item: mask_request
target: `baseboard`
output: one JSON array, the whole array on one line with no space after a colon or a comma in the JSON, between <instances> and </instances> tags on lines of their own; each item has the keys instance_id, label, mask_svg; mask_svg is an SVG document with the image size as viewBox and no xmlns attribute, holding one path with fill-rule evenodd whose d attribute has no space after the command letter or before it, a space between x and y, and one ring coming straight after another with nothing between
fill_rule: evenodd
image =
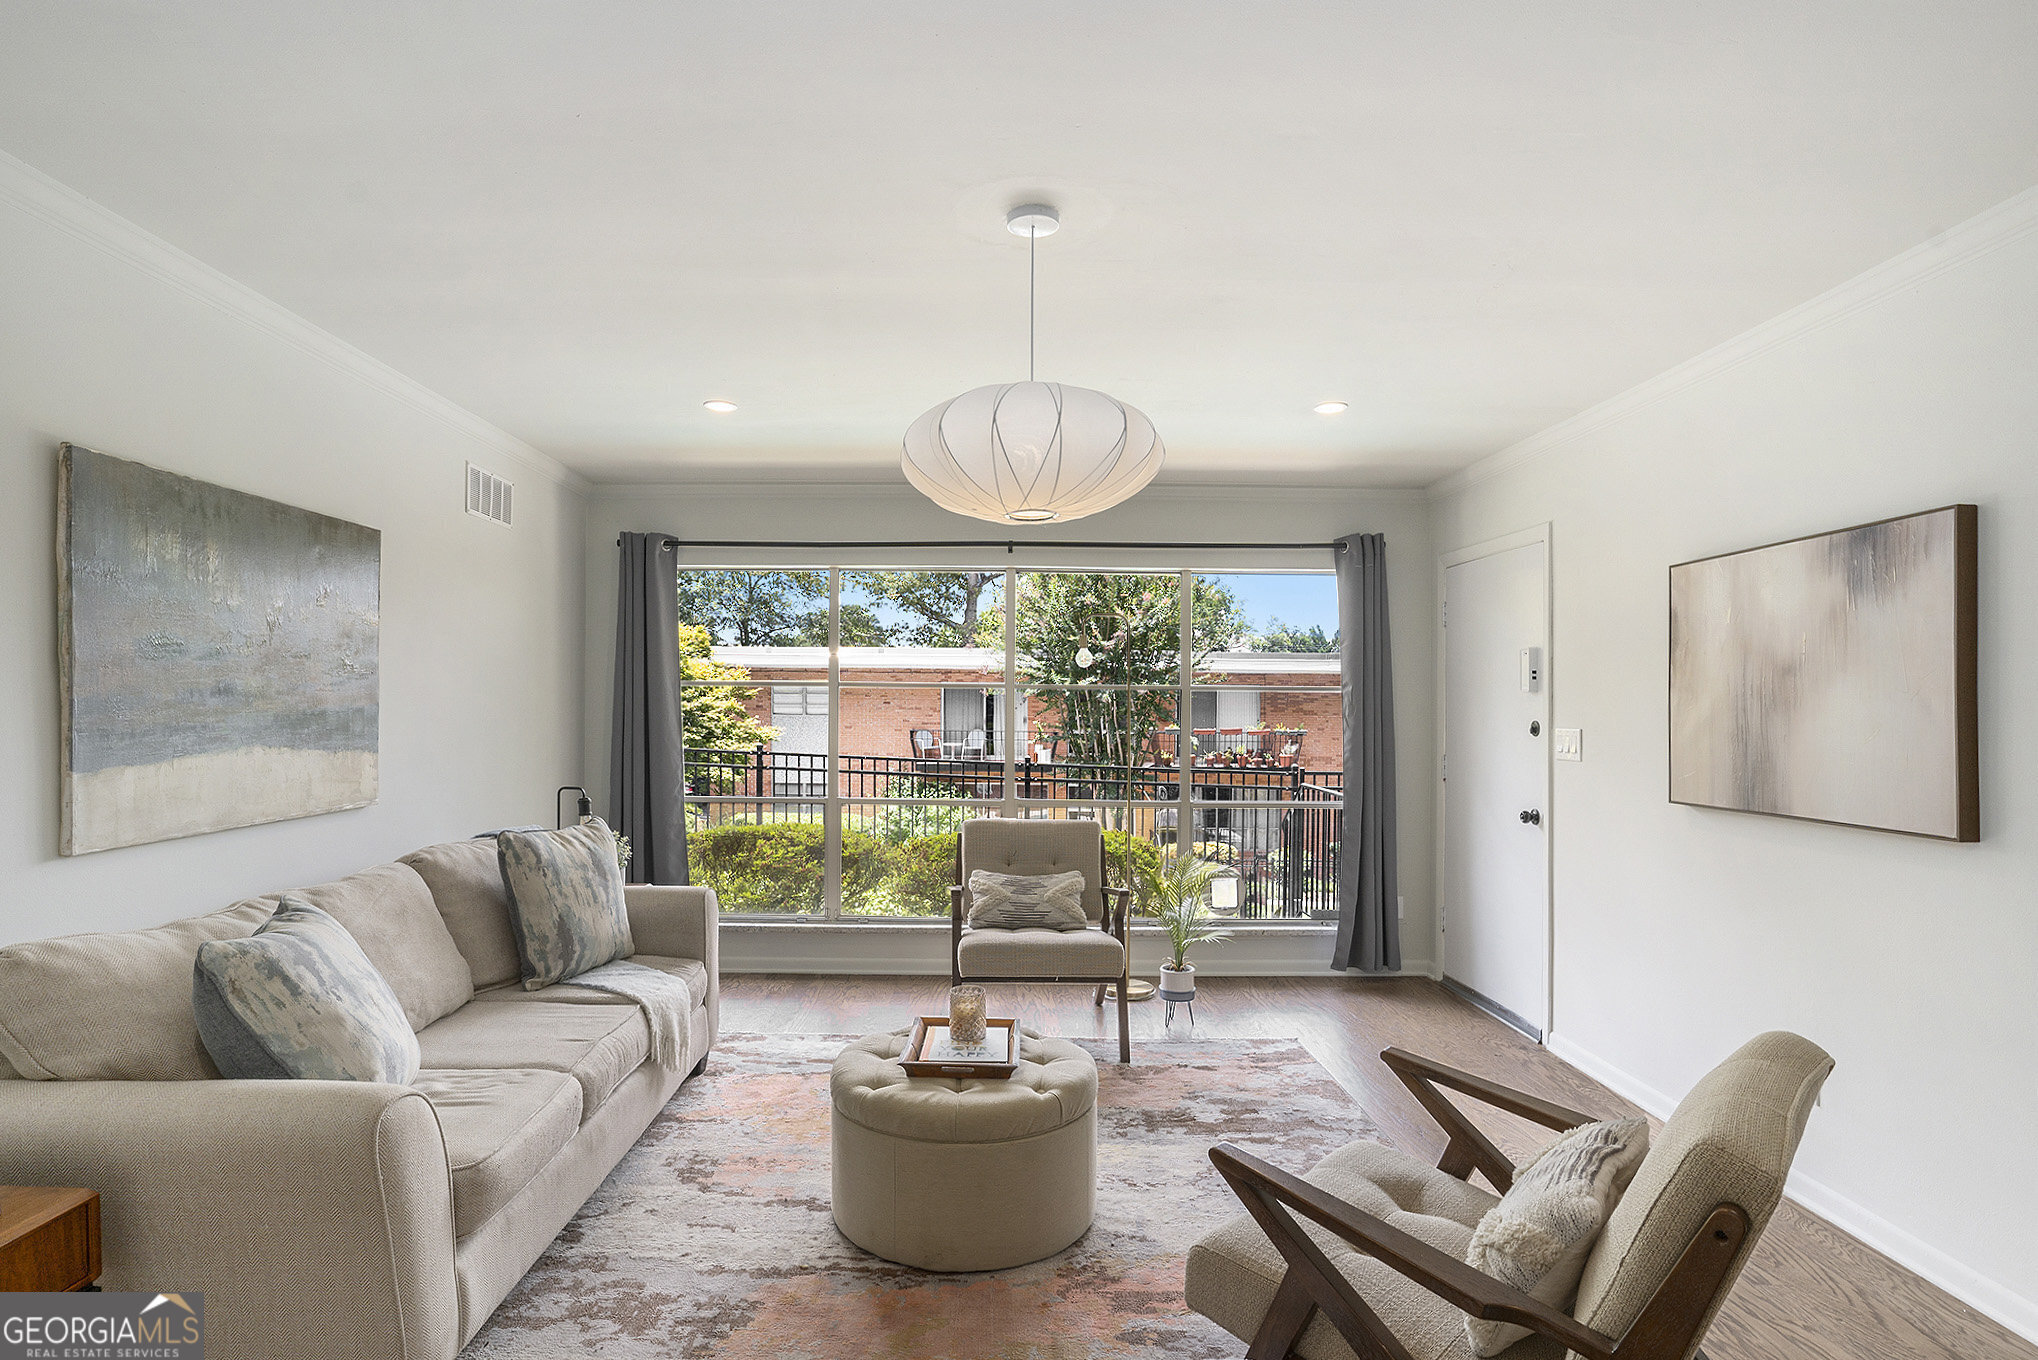
<instances>
[{"instance_id":1,"label":"baseboard","mask_svg":"<svg viewBox=\"0 0 2038 1360\"><path fill-rule=\"evenodd\" d=\"M832 925L808 922L723 921L720 928L720 967L724 973L786 973L856 976L945 976L949 969L949 931L944 923L861 923ZM1335 931L1332 927L1300 925L1240 928L1231 940L1201 947L1193 958L1204 977L1250 976L1259 977L1308 976L1362 978L1370 975L1334 970L1328 962ZM1162 958L1162 943L1156 928L1134 928L1134 971L1136 975L1155 975ZM1431 960L1407 960L1397 976L1435 976Z\"/></svg>"},{"instance_id":2,"label":"baseboard","mask_svg":"<svg viewBox=\"0 0 2038 1360\"><path fill-rule=\"evenodd\" d=\"M2025 1339L2038 1343L2038 1301L2026 1298L1819 1181L1793 1169L1786 1185L1786 1197ZM1549 1051L1658 1118L1667 1118L1677 1102L1666 1094L1553 1031L1546 1044Z\"/></svg>"}]
</instances>

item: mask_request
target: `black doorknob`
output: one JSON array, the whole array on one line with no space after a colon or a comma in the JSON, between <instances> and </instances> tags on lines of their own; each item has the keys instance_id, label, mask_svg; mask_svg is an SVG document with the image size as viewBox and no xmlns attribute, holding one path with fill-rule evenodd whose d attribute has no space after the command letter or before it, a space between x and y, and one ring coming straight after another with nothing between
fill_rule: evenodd
<instances>
[{"instance_id":1,"label":"black doorknob","mask_svg":"<svg viewBox=\"0 0 2038 1360\"><path fill-rule=\"evenodd\" d=\"M1535 825L1541 825L1542 816L1539 809L1531 809L1520 812L1519 816L1521 823Z\"/></svg>"}]
</instances>

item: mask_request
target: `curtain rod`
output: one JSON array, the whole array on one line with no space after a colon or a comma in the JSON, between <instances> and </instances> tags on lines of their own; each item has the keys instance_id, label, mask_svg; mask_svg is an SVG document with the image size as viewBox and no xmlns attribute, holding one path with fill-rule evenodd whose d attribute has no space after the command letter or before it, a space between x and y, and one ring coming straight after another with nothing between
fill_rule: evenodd
<instances>
[{"instance_id":1,"label":"curtain rod","mask_svg":"<svg viewBox=\"0 0 2038 1360\"><path fill-rule=\"evenodd\" d=\"M928 548L1005 549L1008 554L1014 553L1022 540L902 540L868 541L721 540L683 540L668 536L661 541L664 547L763 549L913 549ZM1179 542L1063 540L1023 540L1029 548L1068 549L1091 548L1176 551L1195 550L1327 550L1341 553L1345 545L1341 542Z\"/></svg>"}]
</instances>

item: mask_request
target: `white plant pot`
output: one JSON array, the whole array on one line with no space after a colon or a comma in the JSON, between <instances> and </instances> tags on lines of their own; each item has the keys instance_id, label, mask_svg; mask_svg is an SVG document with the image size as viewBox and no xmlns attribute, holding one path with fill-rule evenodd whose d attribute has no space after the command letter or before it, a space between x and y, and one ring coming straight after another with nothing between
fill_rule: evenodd
<instances>
[{"instance_id":1,"label":"white plant pot","mask_svg":"<svg viewBox=\"0 0 2038 1360\"><path fill-rule=\"evenodd\" d=\"M1192 1001L1195 996L1195 965L1187 965L1179 971L1168 965L1163 965L1160 971L1159 996L1163 1001L1176 1002Z\"/></svg>"}]
</instances>

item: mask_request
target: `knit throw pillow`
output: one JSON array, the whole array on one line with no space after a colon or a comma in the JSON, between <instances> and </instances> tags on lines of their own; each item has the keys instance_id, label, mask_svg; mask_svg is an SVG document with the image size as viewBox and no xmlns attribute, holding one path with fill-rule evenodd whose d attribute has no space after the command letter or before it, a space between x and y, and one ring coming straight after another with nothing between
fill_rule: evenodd
<instances>
[{"instance_id":1,"label":"knit throw pillow","mask_svg":"<svg viewBox=\"0 0 2038 1360\"><path fill-rule=\"evenodd\" d=\"M1013 875L975 869L968 877L968 891L971 904L967 922L972 928L1042 928L1064 931L1083 929L1090 923L1082 901L1086 881L1083 873L1072 871L1049 875Z\"/></svg>"},{"instance_id":2,"label":"knit throw pillow","mask_svg":"<svg viewBox=\"0 0 2038 1360\"><path fill-rule=\"evenodd\" d=\"M420 1047L396 995L345 928L334 917L287 893L269 919L247 938L207 941L198 946L193 971L193 1013L201 1041L224 1078L351 1080L411 1084L420 1068Z\"/></svg>"},{"instance_id":3,"label":"knit throw pillow","mask_svg":"<svg viewBox=\"0 0 2038 1360\"><path fill-rule=\"evenodd\" d=\"M498 855L513 932L517 942L524 988L532 991L635 953L624 901L623 878L612 833L598 818L593 820L557 831L501 831L497 837Z\"/></svg>"},{"instance_id":4,"label":"knit throw pillow","mask_svg":"<svg viewBox=\"0 0 2038 1360\"><path fill-rule=\"evenodd\" d=\"M1569 1308L1587 1260L1604 1224L1647 1152L1649 1136L1647 1120L1635 1118L1582 1125L1555 1140L1516 1173L1511 1190L1478 1222L1465 1257L1473 1268L1559 1308ZM1474 1356L1493 1357L1531 1333L1516 1324L1467 1317L1466 1328Z\"/></svg>"}]
</instances>

